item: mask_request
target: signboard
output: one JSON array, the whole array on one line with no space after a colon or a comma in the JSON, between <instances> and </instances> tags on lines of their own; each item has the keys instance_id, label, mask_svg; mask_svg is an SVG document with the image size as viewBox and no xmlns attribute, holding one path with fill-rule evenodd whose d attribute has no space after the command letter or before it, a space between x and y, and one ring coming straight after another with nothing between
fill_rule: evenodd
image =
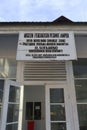
<instances>
[{"instance_id":1,"label":"signboard","mask_svg":"<svg viewBox=\"0 0 87 130\"><path fill-rule=\"evenodd\" d=\"M63 31L54 31L56 32L49 31L51 32L46 31L44 32L40 31L34 32L35 31L32 31L28 32L20 32L19 35L18 46L17 51L17 55L16 59L19 60L32 60L30 61L35 60L33 61L38 60L73 60L77 58L76 54L76 50L75 45L74 36L73 32Z\"/></svg>"}]
</instances>

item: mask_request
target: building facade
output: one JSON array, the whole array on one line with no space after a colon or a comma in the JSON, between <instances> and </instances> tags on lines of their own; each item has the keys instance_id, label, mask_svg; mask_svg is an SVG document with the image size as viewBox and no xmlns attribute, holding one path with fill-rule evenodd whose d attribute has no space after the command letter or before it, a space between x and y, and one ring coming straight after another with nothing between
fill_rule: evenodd
<instances>
[{"instance_id":1,"label":"building facade","mask_svg":"<svg viewBox=\"0 0 87 130\"><path fill-rule=\"evenodd\" d=\"M31 128L33 130L33 125L35 130L87 130L87 22L74 22L62 16L57 19L51 22L1 22L0 25L0 130L27 130Z\"/></svg>"}]
</instances>

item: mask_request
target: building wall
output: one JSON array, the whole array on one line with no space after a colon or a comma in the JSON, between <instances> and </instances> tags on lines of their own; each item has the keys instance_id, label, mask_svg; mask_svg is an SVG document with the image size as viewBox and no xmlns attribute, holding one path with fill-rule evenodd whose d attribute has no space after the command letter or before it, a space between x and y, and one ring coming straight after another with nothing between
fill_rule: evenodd
<instances>
[{"instance_id":1,"label":"building wall","mask_svg":"<svg viewBox=\"0 0 87 130\"><path fill-rule=\"evenodd\" d=\"M0 57L12 58L16 58L16 53L18 38L18 32L21 31L38 31L42 30L49 31L72 31L70 30L74 31L75 35L75 41L77 53L77 57L80 58L87 58L87 42L86 44L87 38L87 33L86 35L87 28L83 27L79 28L81 27L73 27L73 28L70 26L63 27L65 26L60 27L55 26L54 28L54 26L48 27L49 26L37 27L38 26L34 27L30 26L31 27L25 27L21 26L23 27L16 27L16 28L14 27L0 28L1 31L8 31L3 34L0 34ZM41 125L41 130L45 130L45 115L44 115L45 113L45 107L44 109L45 103L44 105L45 101L44 98L45 94L45 90L42 86L41 88L37 86L33 87L35 86L29 87L29 86L25 86L24 93L24 110L23 114L24 112L23 119L23 129L27 130L26 129L27 125L27 121L25 119L25 108L26 104L25 106L26 101L40 101L41 99L43 106L42 104L43 111L42 109L42 113L44 113L42 116L43 121L35 121L36 129L34 130L38 130L38 125ZM24 83L24 79L20 80L20 78L21 74L23 71L24 70L20 71L21 73L17 77L19 76L19 81L22 81L23 85ZM20 64L19 68L23 67L25 67L21 65L25 63L19 61L18 60L18 64L20 62ZM81 28L83 32L85 29L85 33L80 32ZM26 82L28 83L27 85L29 85L29 83L30 81ZM30 82L34 83L34 81L32 81ZM43 82L41 81L40 81L41 84ZM36 83L35 81L35 85L37 85ZM53 81L55 82L58 80ZM47 83L47 81L44 82ZM10 32L9 34L7 33ZM12 32L13 34L10 33ZM23 69L25 68L21 68ZM37 82L39 83L39 81Z\"/></svg>"}]
</instances>

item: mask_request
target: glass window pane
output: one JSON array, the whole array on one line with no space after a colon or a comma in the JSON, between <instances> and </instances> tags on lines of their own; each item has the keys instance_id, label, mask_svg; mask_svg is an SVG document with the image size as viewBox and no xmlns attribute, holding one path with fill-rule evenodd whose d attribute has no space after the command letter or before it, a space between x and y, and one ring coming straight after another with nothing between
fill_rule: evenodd
<instances>
[{"instance_id":1,"label":"glass window pane","mask_svg":"<svg viewBox=\"0 0 87 130\"><path fill-rule=\"evenodd\" d=\"M4 80L0 80L0 121L1 119L1 113L2 105L3 93L4 84Z\"/></svg>"},{"instance_id":2,"label":"glass window pane","mask_svg":"<svg viewBox=\"0 0 87 130\"><path fill-rule=\"evenodd\" d=\"M77 102L87 102L87 80L75 80L75 83L76 95Z\"/></svg>"},{"instance_id":3,"label":"glass window pane","mask_svg":"<svg viewBox=\"0 0 87 130\"><path fill-rule=\"evenodd\" d=\"M51 130L66 130L66 124L64 123L51 123Z\"/></svg>"},{"instance_id":4,"label":"glass window pane","mask_svg":"<svg viewBox=\"0 0 87 130\"><path fill-rule=\"evenodd\" d=\"M9 33L5 32L7 33L0 33L0 57L4 57L2 56L6 57L13 56L11 57L16 57L16 54L18 42L18 34L16 33L17 34Z\"/></svg>"},{"instance_id":5,"label":"glass window pane","mask_svg":"<svg viewBox=\"0 0 87 130\"><path fill-rule=\"evenodd\" d=\"M9 102L14 102L19 103L20 99L20 88L18 87L10 86L9 98Z\"/></svg>"},{"instance_id":6,"label":"glass window pane","mask_svg":"<svg viewBox=\"0 0 87 130\"><path fill-rule=\"evenodd\" d=\"M80 130L87 130L87 104L79 104L77 105L78 109L78 113L79 119Z\"/></svg>"},{"instance_id":7,"label":"glass window pane","mask_svg":"<svg viewBox=\"0 0 87 130\"><path fill-rule=\"evenodd\" d=\"M51 105L51 121L65 121L65 106L63 105Z\"/></svg>"},{"instance_id":8,"label":"glass window pane","mask_svg":"<svg viewBox=\"0 0 87 130\"><path fill-rule=\"evenodd\" d=\"M9 104L8 106L7 119L7 123L12 122L18 121L19 111L19 105L13 104Z\"/></svg>"},{"instance_id":9,"label":"glass window pane","mask_svg":"<svg viewBox=\"0 0 87 130\"><path fill-rule=\"evenodd\" d=\"M4 84L4 80L0 80L0 103L2 103L3 93Z\"/></svg>"},{"instance_id":10,"label":"glass window pane","mask_svg":"<svg viewBox=\"0 0 87 130\"><path fill-rule=\"evenodd\" d=\"M11 124L6 126L6 130L18 130L18 124L17 123L15 124Z\"/></svg>"},{"instance_id":11,"label":"glass window pane","mask_svg":"<svg viewBox=\"0 0 87 130\"><path fill-rule=\"evenodd\" d=\"M33 120L33 102L26 102L26 120Z\"/></svg>"},{"instance_id":12,"label":"glass window pane","mask_svg":"<svg viewBox=\"0 0 87 130\"><path fill-rule=\"evenodd\" d=\"M56 89L57 88L53 89L50 89L50 102L53 103L64 103L64 93L62 88Z\"/></svg>"},{"instance_id":13,"label":"glass window pane","mask_svg":"<svg viewBox=\"0 0 87 130\"><path fill-rule=\"evenodd\" d=\"M41 102L34 102L34 120L41 120Z\"/></svg>"},{"instance_id":14,"label":"glass window pane","mask_svg":"<svg viewBox=\"0 0 87 130\"><path fill-rule=\"evenodd\" d=\"M82 77L87 78L87 59L78 59L78 61L73 61L73 64L74 76L80 78Z\"/></svg>"},{"instance_id":15,"label":"glass window pane","mask_svg":"<svg viewBox=\"0 0 87 130\"><path fill-rule=\"evenodd\" d=\"M16 60L14 59L10 59L0 58L0 78L16 78L16 69L17 65L16 64Z\"/></svg>"}]
</instances>

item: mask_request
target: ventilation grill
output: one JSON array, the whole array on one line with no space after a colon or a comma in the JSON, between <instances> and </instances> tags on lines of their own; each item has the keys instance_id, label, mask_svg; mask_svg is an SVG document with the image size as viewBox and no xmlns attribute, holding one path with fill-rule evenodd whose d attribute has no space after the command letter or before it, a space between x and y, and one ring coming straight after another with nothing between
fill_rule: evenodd
<instances>
[{"instance_id":1,"label":"ventilation grill","mask_svg":"<svg viewBox=\"0 0 87 130\"><path fill-rule=\"evenodd\" d=\"M50 61L52 62L25 62L24 65L24 81L65 81L66 79L66 75L65 62L54 62Z\"/></svg>"}]
</instances>

